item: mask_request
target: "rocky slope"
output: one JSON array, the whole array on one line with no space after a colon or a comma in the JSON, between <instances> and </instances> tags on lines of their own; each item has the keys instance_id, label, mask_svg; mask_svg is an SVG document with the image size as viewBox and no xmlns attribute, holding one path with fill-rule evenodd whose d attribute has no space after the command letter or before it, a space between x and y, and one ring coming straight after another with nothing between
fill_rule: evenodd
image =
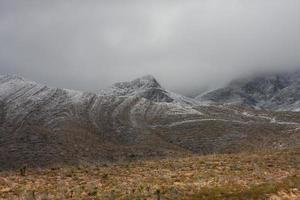
<instances>
[{"instance_id":1,"label":"rocky slope","mask_svg":"<svg viewBox=\"0 0 300 200\"><path fill-rule=\"evenodd\" d=\"M272 113L232 106L200 106L196 101L171 92L166 90L151 76L142 77L130 82L118 83L106 90L95 93L84 92L48 87L17 76L6 75L0 77L0 168L6 168L19 167L25 164L32 166L44 166L62 164L71 164L105 162L112 162L121 160L171 156L196 153L201 154L235 152L260 148L285 148L299 145L300 117L291 113Z\"/></svg>"},{"instance_id":2,"label":"rocky slope","mask_svg":"<svg viewBox=\"0 0 300 200\"><path fill-rule=\"evenodd\" d=\"M232 81L228 86L219 89L204 93L196 98L197 100L209 102L223 103L245 105L257 108L280 111L300 111L300 71L292 73L281 73L275 74L263 75Z\"/></svg>"}]
</instances>

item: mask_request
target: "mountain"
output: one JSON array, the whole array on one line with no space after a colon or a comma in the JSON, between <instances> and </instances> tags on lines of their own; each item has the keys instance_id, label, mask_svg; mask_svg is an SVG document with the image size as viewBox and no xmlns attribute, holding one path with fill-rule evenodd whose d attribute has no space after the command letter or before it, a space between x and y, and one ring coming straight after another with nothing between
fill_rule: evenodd
<instances>
[{"instance_id":1,"label":"mountain","mask_svg":"<svg viewBox=\"0 0 300 200\"><path fill-rule=\"evenodd\" d=\"M300 71L290 73L281 73L275 74L261 75L233 81L225 87L210 91L200 95L195 99L205 102L225 103L230 104L234 104L245 105L250 106L255 108L279 111L300 111Z\"/></svg>"},{"instance_id":2,"label":"mountain","mask_svg":"<svg viewBox=\"0 0 300 200\"><path fill-rule=\"evenodd\" d=\"M15 75L1 75L0 80L0 168L17 168L23 165L36 166L52 166L61 164L74 165L84 163L115 162L125 160L177 156L191 154L229 153L261 148L286 148L299 145L300 121L300 116L294 113L275 113L228 105L212 105L202 106L195 100L174 93L164 89L153 76L146 76L127 82L117 83L110 88L94 93L49 87Z\"/></svg>"},{"instance_id":3,"label":"mountain","mask_svg":"<svg viewBox=\"0 0 300 200\"><path fill-rule=\"evenodd\" d=\"M199 103L196 100L174 93L163 88L162 87L153 76L149 75L127 82L120 82L115 84L111 87L107 89L103 90L102 89L99 93L100 95L117 96L135 96L142 97L149 100L156 102L161 102L176 103L190 105L195 105Z\"/></svg>"}]
</instances>

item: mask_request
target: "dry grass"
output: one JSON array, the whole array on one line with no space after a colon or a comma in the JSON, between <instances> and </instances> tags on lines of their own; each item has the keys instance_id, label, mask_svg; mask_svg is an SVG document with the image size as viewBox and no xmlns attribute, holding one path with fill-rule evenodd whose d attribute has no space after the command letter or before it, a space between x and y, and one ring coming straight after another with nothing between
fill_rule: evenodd
<instances>
[{"instance_id":1,"label":"dry grass","mask_svg":"<svg viewBox=\"0 0 300 200\"><path fill-rule=\"evenodd\" d=\"M256 153L246 153L227 155L196 156L184 158L146 161L136 161L131 163L127 163L104 166L85 166L73 167L67 166L58 168L46 169L27 169L24 177L19 171L3 172L0 173L0 199L129 199L167 199L279 199L300 199L300 149L280 151L272 152L265 151Z\"/></svg>"}]
</instances>

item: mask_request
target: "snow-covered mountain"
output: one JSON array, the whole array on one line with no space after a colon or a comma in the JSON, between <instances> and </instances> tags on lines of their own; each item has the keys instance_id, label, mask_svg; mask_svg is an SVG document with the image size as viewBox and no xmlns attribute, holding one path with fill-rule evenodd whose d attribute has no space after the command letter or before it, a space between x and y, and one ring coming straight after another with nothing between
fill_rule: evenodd
<instances>
[{"instance_id":1,"label":"snow-covered mountain","mask_svg":"<svg viewBox=\"0 0 300 200\"><path fill-rule=\"evenodd\" d=\"M127 83L117 83L113 87L98 93L83 92L49 87L26 79L22 77L11 75L1 75L0 81L0 160L7 160L7 166L30 157L28 161L32 162L36 159L42 163L57 162L53 160L69 160L74 162L78 159L82 161L82 157L86 156L88 160L108 160L115 154L129 153L138 149L142 152L152 152L144 143L150 144L154 142L153 136L148 134L139 135L137 131L144 129L146 134L146 129L161 118L165 119L188 118L200 116L200 112L185 103L179 102L189 99L171 93L163 89L153 77L149 76L143 77ZM157 147L155 152L164 152L161 148ZM6 164L1 162L0 166Z\"/></svg>"},{"instance_id":2,"label":"snow-covered mountain","mask_svg":"<svg viewBox=\"0 0 300 200\"><path fill-rule=\"evenodd\" d=\"M207 92L195 98L203 102L210 102L221 103L234 104L245 105L257 108L279 111L300 111L300 71L296 72L290 73L283 73L263 75L236 80L232 81L228 86L208 92Z\"/></svg>"},{"instance_id":3,"label":"snow-covered mountain","mask_svg":"<svg viewBox=\"0 0 300 200\"><path fill-rule=\"evenodd\" d=\"M100 95L117 96L138 96L156 102L164 102L181 104L190 105L197 105L198 101L194 100L194 99L183 96L167 90L163 88L162 87L153 76L149 75L147 75L128 82L120 82L115 84L111 87L106 89L99 92Z\"/></svg>"},{"instance_id":4,"label":"snow-covered mountain","mask_svg":"<svg viewBox=\"0 0 300 200\"><path fill-rule=\"evenodd\" d=\"M24 164L35 166L61 164L73 164L89 162L102 162L122 160L197 153L203 154L223 152L233 152L256 148L258 145L273 148L284 148L299 144L300 119L292 114L280 115L238 107L213 105L201 106L194 100L166 90L151 76L145 76L129 82L118 83L107 89L94 93L49 87L17 76L3 74L0 78L0 168L18 167Z\"/></svg>"}]
</instances>

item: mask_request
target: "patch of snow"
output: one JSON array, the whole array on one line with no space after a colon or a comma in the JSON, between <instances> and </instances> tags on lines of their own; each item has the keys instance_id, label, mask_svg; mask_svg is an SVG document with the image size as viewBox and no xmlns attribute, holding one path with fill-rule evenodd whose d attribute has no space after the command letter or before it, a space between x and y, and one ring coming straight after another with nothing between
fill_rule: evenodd
<instances>
[{"instance_id":1,"label":"patch of snow","mask_svg":"<svg viewBox=\"0 0 300 200\"><path fill-rule=\"evenodd\" d=\"M68 96L73 102L77 103L82 101L82 99L84 92L80 91L72 90L68 89L64 89L63 88L64 92L65 90Z\"/></svg>"},{"instance_id":2,"label":"patch of snow","mask_svg":"<svg viewBox=\"0 0 300 200\"><path fill-rule=\"evenodd\" d=\"M178 126L181 125L191 123L203 122L210 121L216 121L229 122L236 123L247 124L250 122L246 122L235 120L230 120L220 119L216 119L210 118L212 119L200 119L190 120L186 120L178 122L174 122L174 123L167 125L170 127Z\"/></svg>"}]
</instances>

